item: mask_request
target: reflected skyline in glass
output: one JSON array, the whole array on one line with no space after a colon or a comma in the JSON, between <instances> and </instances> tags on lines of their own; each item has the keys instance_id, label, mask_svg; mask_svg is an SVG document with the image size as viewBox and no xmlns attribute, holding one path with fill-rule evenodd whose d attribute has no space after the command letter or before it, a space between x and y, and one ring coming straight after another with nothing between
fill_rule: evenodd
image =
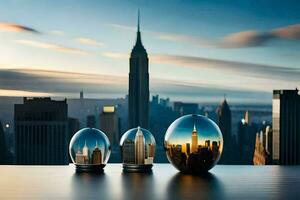
<instances>
[{"instance_id":1,"label":"reflected skyline in glass","mask_svg":"<svg viewBox=\"0 0 300 200\"><path fill-rule=\"evenodd\" d=\"M221 131L218 127L213 121L206 117L199 115L186 115L176 120L171 124L166 133L164 143L168 160L179 170L183 172L190 173L198 173L207 171L211 169L218 161L222 153L223 145L223 139Z\"/></svg>"}]
</instances>

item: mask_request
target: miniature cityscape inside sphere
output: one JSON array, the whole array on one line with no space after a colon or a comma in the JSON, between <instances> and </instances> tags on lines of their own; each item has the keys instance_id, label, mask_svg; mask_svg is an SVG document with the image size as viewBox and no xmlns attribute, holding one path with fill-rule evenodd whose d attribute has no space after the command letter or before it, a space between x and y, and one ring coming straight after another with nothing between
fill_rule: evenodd
<instances>
[{"instance_id":1,"label":"miniature cityscape inside sphere","mask_svg":"<svg viewBox=\"0 0 300 200\"><path fill-rule=\"evenodd\" d=\"M76 171L101 171L107 162L111 153L111 149L109 140L105 134L101 131L97 129L93 128L84 128L75 133L71 140L69 147L69 151L72 161L76 166Z\"/></svg>"},{"instance_id":2,"label":"miniature cityscape inside sphere","mask_svg":"<svg viewBox=\"0 0 300 200\"><path fill-rule=\"evenodd\" d=\"M168 160L180 171L186 173L201 173L206 172L216 165L221 156L223 147L223 139L222 134L219 128L213 121L206 117L201 115L186 115L179 118L172 123L169 127L165 135L165 139L164 144Z\"/></svg>"},{"instance_id":3,"label":"miniature cityscape inside sphere","mask_svg":"<svg viewBox=\"0 0 300 200\"><path fill-rule=\"evenodd\" d=\"M156 143L154 138L152 134L148 130L138 127L139 128L134 128L127 131L122 137L120 141L121 154L123 165L124 171L133 172L144 172L151 171L152 166L154 159Z\"/></svg>"}]
</instances>

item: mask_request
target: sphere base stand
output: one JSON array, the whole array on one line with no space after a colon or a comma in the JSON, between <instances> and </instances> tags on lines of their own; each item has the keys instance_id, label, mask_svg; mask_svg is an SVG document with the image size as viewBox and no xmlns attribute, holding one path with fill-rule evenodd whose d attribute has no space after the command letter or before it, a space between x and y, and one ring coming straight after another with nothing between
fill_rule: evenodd
<instances>
[{"instance_id":1,"label":"sphere base stand","mask_svg":"<svg viewBox=\"0 0 300 200\"><path fill-rule=\"evenodd\" d=\"M75 163L76 169L76 173L85 173L83 172L92 173L102 173L104 172L103 168L105 167L105 164L95 165L76 165Z\"/></svg>"},{"instance_id":2,"label":"sphere base stand","mask_svg":"<svg viewBox=\"0 0 300 200\"><path fill-rule=\"evenodd\" d=\"M128 164L123 164L123 172L130 173L152 173L152 169L153 165L151 164L144 165Z\"/></svg>"}]
</instances>

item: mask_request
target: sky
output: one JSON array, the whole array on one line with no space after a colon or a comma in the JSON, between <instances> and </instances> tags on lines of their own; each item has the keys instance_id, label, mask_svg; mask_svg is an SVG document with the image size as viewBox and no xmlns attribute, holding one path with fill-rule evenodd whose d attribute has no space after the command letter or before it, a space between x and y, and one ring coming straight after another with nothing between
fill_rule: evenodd
<instances>
[{"instance_id":1,"label":"sky","mask_svg":"<svg viewBox=\"0 0 300 200\"><path fill-rule=\"evenodd\" d=\"M205 145L205 141L210 140L211 145L213 141L221 142L222 148L223 146L223 139L219 129L214 122L213 122L209 119L205 117L199 117L195 118L191 116L187 116L178 119L168 128L165 139L168 144L171 145L175 145L179 144L183 146L187 143L191 144L192 140L192 134L195 126L198 138L198 144L201 145Z\"/></svg>"},{"instance_id":2,"label":"sky","mask_svg":"<svg viewBox=\"0 0 300 200\"><path fill-rule=\"evenodd\" d=\"M211 1L207 0L197 1L169 0L162 1L114 0L105 1L99 0L38 1L30 0L1 1L0 12L0 96L45 96L78 97L80 89L84 91L86 97L95 98L107 98L124 97L128 92L129 55L135 42L138 8L141 13L141 23L142 41L149 55L150 91L152 95L158 94L163 97L169 97L173 100L193 102L222 102L225 93L229 103L271 103L273 89L294 89L300 86L300 1L258 1L245 0L241 1L225 0Z\"/></svg>"}]
</instances>

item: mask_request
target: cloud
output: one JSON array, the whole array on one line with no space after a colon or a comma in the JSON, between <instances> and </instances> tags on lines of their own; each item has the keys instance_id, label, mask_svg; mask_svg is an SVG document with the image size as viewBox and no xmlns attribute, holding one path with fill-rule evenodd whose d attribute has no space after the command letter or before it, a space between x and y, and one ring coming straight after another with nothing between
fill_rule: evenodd
<instances>
[{"instance_id":1,"label":"cloud","mask_svg":"<svg viewBox=\"0 0 300 200\"><path fill-rule=\"evenodd\" d=\"M170 41L187 43L203 47L209 47L207 48L215 47L216 44L212 41L204 38L203 37L195 36L180 34L163 33L159 32L156 32L152 34L154 34L156 38L163 40Z\"/></svg>"},{"instance_id":2,"label":"cloud","mask_svg":"<svg viewBox=\"0 0 300 200\"><path fill-rule=\"evenodd\" d=\"M60 36L64 36L65 34L63 31L59 30L54 30L49 32L51 33L49 34Z\"/></svg>"},{"instance_id":3,"label":"cloud","mask_svg":"<svg viewBox=\"0 0 300 200\"><path fill-rule=\"evenodd\" d=\"M289 81L293 81L296 83L300 84L299 80L300 74L300 69L268 65L251 63L231 61L199 57L172 55L155 54L150 56L150 60L157 63L170 64L176 65L182 67L186 67L193 68L201 70L213 70L218 73L224 73L236 75L241 75L245 77L249 77L251 76L256 78L275 79Z\"/></svg>"},{"instance_id":4,"label":"cloud","mask_svg":"<svg viewBox=\"0 0 300 200\"><path fill-rule=\"evenodd\" d=\"M257 47L266 45L269 41L278 39L295 40L300 40L300 24L293 25L282 27L270 30L265 32L261 32L254 30L250 30L233 33L227 35L222 38L214 40L202 37L203 36L197 36L185 34L180 34L160 32L155 31L143 30L144 33L149 34L158 39L168 41L185 43L207 48L240 48ZM136 28L129 26L120 25L116 24L108 24L112 27L124 30L131 31L136 31Z\"/></svg>"},{"instance_id":5,"label":"cloud","mask_svg":"<svg viewBox=\"0 0 300 200\"><path fill-rule=\"evenodd\" d=\"M226 48L236 48L251 47L262 46L267 42L275 37L273 34L269 33L260 33L256 31L243 31L245 32L240 32L228 35L229 36L224 37L224 39L219 43L219 47Z\"/></svg>"},{"instance_id":6,"label":"cloud","mask_svg":"<svg viewBox=\"0 0 300 200\"><path fill-rule=\"evenodd\" d=\"M18 97L33 97L50 96L54 96L54 94L41 92L21 91L23 90L12 90L0 89L0 96Z\"/></svg>"},{"instance_id":7,"label":"cloud","mask_svg":"<svg viewBox=\"0 0 300 200\"><path fill-rule=\"evenodd\" d=\"M35 29L30 27L17 24L4 22L0 22L0 30L4 31L13 32L28 32L37 34L41 33L39 31Z\"/></svg>"},{"instance_id":8,"label":"cloud","mask_svg":"<svg viewBox=\"0 0 300 200\"><path fill-rule=\"evenodd\" d=\"M16 40L16 43L28 46L45 49L49 49L55 51L66 53L77 54L82 55L86 55L89 53L85 51L80 49L72 48L60 45L49 43L36 41L30 40Z\"/></svg>"},{"instance_id":9,"label":"cloud","mask_svg":"<svg viewBox=\"0 0 300 200\"><path fill-rule=\"evenodd\" d=\"M60 71L21 69L2 69L0 72L0 95L6 96L4 91L7 91L7 94L13 95L13 90L15 90L17 94L29 94L28 96L41 94L41 96L50 96L73 97L78 96L78 93L82 88L88 96L93 95L98 98L101 97L105 98L116 97L124 97L128 92L128 76L120 76L100 74L92 74L76 73ZM225 92L232 100L241 101L264 102L264 103L271 99L271 93L255 91L245 91L241 89L228 89L220 87L188 81L169 80L154 78L156 77L150 79L150 90L152 94L158 94L170 97L174 100L198 101L217 102L223 98ZM255 101L255 95L259 95L261 98Z\"/></svg>"},{"instance_id":10,"label":"cloud","mask_svg":"<svg viewBox=\"0 0 300 200\"><path fill-rule=\"evenodd\" d=\"M124 30L134 32L138 29L136 27L123 25L117 24L106 24L109 26L115 28Z\"/></svg>"},{"instance_id":11,"label":"cloud","mask_svg":"<svg viewBox=\"0 0 300 200\"><path fill-rule=\"evenodd\" d=\"M122 53L110 52L104 52L103 51L102 56L115 59L129 59L129 54Z\"/></svg>"},{"instance_id":12,"label":"cloud","mask_svg":"<svg viewBox=\"0 0 300 200\"><path fill-rule=\"evenodd\" d=\"M202 37L198 36L194 36L183 34L179 34L162 32L146 30L143 29L142 31L143 33L152 35L155 38L161 40L176 42L180 42L187 43L204 47L214 47L216 44L212 41ZM123 25L117 24L109 24L107 25L114 28L121 29L127 31L134 32L136 31L136 27Z\"/></svg>"},{"instance_id":13,"label":"cloud","mask_svg":"<svg viewBox=\"0 0 300 200\"><path fill-rule=\"evenodd\" d=\"M212 71L217 74L222 74L235 75L245 77L249 77L265 79L272 79L291 82L299 86L300 82L299 78L300 76L300 69L268 65L252 63L240 62L223 60L189 56L179 55L153 54L149 54L150 62L155 63L161 64L174 65L180 67L190 68L209 71ZM122 53L107 52L101 55L111 58L118 59L128 59L129 55Z\"/></svg>"},{"instance_id":14,"label":"cloud","mask_svg":"<svg viewBox=\"0 0 300 200\"><path fill-rule=\"evenodd\" d=\"M265 32L251 31L246 31L235 33L229 35L224 37L219 46L223 48L236 48L255 47L262 46L266 44L268 42L272 40L278 39L295 40L300 40L300 24L296 24L294 25L288 26L275 29Z\"/></svg>"},{"instance_id":15,"label":"cloud","mask_svg":"<svg viewBox=\"0 0 300 200\"><path fill-rule=\"evenodd\" d=\"M77 38L76 41L81 44L93 46L99 47L103 47L104 45L103 43L90 38L80 37L81 38Z\"/></svg>"},{"instance_id":16,"label":"cloud","mask_svg":"<svg viewBox=\"0 0 300 200\"><path fill-rule=\"evenodd\" d=\"M275 29L271 32L274 34L274 35L278 37L287 39L300 40L300 24L296 24L294 25L293 25L281 28Z\"/></svg>"}]
</instances>

